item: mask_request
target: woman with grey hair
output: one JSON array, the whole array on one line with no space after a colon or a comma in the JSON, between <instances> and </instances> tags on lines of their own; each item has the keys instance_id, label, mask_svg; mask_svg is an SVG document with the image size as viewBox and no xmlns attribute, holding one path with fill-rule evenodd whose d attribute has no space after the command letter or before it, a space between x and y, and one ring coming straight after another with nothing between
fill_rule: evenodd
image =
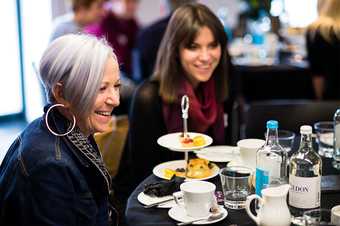
<instances>
[{"instance_id":1,"label":"woman with grey hair","mask_svg":"<svg viewBox=\"0 0 340 226\"><path fill-rule=\"evenodd\" d=\"M119 68L116 57L111 48L104 41L85 35L76 35L72 34L61 37L52 42L43 55L40 64L40 74L50 103L44 109L44 115L31 123L18 137L10 147L0 168L0 225L104 225L109 225L109 209L108 196L111 189L111 179L107 171L92 135L96 132L102 132L108 129L113 108L119 105L119 93L120 83Z\"/></svg>"}]
</instances>

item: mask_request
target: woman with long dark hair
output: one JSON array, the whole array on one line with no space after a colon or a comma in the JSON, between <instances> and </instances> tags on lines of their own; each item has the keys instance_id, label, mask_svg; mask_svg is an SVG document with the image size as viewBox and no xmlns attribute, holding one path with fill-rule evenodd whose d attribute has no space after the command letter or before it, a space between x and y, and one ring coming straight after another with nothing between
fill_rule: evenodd
<instances>
[{"instance_id":1,"label":"woman with long dark hair","mask_svg":"<svg viewBox=\"0 0 340 226\"><path fill-rule=\"evenodd\" d=\"M145 82L139 87L134 96L130 117L129 145L131 166L134 170L134 176L138 182L151 173L151 169L160 162L183 158L176 153L169 151L163 151L157 144L157 138L168 133L183 131L181 113L181 98L184 94L189 97L190 103L188 125L189 131L209 134L213 139L215 144L225 144L229 135L227 119L229 110L226 106L229 99L229 81L230 61L227 49L227 39L222 24L213 12L202 4L187 4L177 9L172 15L159 49L154 72L151 79ZM147 160L141 161L142 156L147 156Z\"/></svg>"}]
</instances>

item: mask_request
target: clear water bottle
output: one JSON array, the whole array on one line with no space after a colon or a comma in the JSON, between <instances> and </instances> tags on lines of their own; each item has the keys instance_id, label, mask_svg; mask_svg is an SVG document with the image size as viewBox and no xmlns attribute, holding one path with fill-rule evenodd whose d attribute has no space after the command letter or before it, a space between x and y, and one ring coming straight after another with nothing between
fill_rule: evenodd
<instances>
[{"instance_id":1,"label":"clear water bottle","mask_svg":"<svg viewBox=\"0 0 340 226\"><path fill-rule=\"evenodd\" d=\"M334 148L333 157L333 161L332 163L334 168L339 169L340 169L340 109L339 109L335 112L334 117Z\"/></svg>"},{"instance_id":2,"label":"clear water bottle","mask_svg":"<svg viewBox=\"0 0 340 226\"><path fill-rule=\"evenodd\" d=\"M258 150L256 157L256 184L255 189L257 194L261 196L261 190L269 186L275 186L288 183L287 178L287 160L288 156L286 151L279 145L278 138L278 122L274 120L269 120L266 124L267 129L265 145Z\"/></svg>"},{"instance_id":3,"label":"clear water bottle","mask_svg":"<svg viewBox=\"0 0 340 226\"><path fill-rule=\"evenodd\" d=\"M291 212L293 216L293 223L299 224L302 215L304 211L320 207L321 189L321 183L322 161L320 156L313 150L312 141L312 127L304 125L300 127L301 139L299 150L291 156L290 160L289 169L289 184L291 185L289 193L289 203Z\"/></svg>"}]
</instances>

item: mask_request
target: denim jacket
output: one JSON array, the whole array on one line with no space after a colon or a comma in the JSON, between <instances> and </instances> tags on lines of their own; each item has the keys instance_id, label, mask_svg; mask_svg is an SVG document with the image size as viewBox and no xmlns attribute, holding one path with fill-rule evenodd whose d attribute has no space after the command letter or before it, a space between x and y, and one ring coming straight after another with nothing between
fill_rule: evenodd
<instances>
[{"instance_id":1,"label":"denim jacket","mask_svg":"<svg viewBox=\"0 0 340 226\"><path fill-rule=\"evenodd\" d=\"M50 133L47 128L43 117L35 120L23 131L10 147L0 167L0 225L8 226L15 225L27 225L38 226L42 225L75 226L107 226L109 217L108 204L108 188L103 177L95 166L87 159L82 154L77 148L64 137L58 137ZM59 115L55 122L54 129L64 131L65 119ZM89 137L90 143L98 150L92 137Z\"/></svg>"}]
</instances>

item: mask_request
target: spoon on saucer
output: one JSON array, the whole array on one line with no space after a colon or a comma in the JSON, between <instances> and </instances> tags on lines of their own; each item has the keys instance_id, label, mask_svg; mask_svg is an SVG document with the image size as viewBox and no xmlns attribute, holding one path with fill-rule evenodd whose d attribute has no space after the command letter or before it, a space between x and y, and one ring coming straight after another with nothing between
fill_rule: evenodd
<instances>
[{"instance_id":1,"label":"spoon on saucer","mask_svg":"<svg viewBox=\"0 0 340 226\"><path fill-rule=\"evenodd\" d=\"M219 212L221 211L218 212L210 213L208 216L200 218L197 218L197 219L186 222L177 223L178 226L190 225L191 224L195 222L202 221L200 220L212 221L218 219L223 216L223 212Z\"/></svg>"}]
</instances>

